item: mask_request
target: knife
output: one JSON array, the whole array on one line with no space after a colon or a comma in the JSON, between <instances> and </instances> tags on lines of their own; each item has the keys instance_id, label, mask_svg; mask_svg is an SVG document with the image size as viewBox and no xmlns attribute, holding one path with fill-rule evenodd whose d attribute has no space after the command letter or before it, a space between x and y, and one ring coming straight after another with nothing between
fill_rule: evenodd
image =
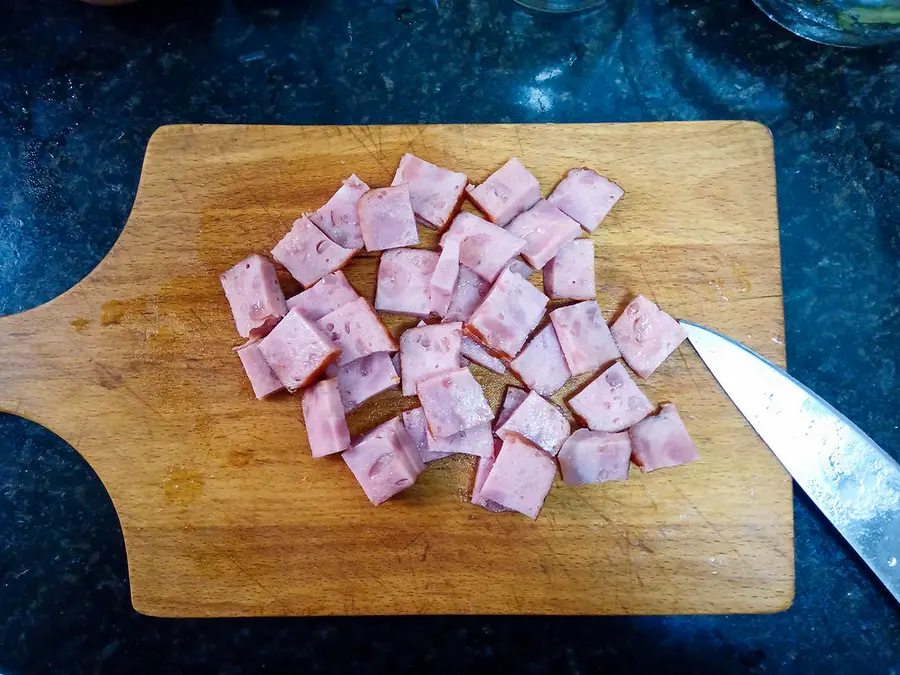
<instances>
[{"instance_id":1,"label":"knife","mask_svg":"<svg viewBox=\"0 0 900 675\"><path fill-rule=\"evenodd\" d=\"M704 327L681 320L693 347L738 409L801 487L873 571L896 599L900 601L900 465L854 424L820 397L781 369L742 345Z\"/></svg>"}]
</instances>

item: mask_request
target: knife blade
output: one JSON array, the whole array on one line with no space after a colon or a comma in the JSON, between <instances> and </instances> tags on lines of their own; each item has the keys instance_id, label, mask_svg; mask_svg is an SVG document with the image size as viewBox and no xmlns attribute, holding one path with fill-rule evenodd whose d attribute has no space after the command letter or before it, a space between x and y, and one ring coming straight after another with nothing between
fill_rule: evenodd
<instances>
[{"instance_id":1,"label":"knife blade","mask_svg":"<svg viewBox=\"0 0 900 675\"><path fill-rule=\"evenodd\" d=\"M691 344L735 405L796 481L877 576L896 599L900 602L900 465L853 423L820 397L781 369L739 343L703 327L686 321L681 321Z\"/></svg>"}]
</instances>

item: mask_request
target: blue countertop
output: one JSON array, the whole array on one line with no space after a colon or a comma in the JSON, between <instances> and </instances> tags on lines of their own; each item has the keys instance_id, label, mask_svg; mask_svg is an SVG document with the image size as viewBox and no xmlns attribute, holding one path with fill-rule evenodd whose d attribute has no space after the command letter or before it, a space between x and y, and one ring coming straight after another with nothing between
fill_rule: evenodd
<instances>
[{"instance_id":1,"label":"blue countertop","mask_svg":"<svg viewBox=\"0 0 900 675\"><path fill-rule=\"evenodd\" d=\"M900 439L900 47L850 52L804 42L771 23L747 0L735 3L650 0L621 1L591 13L564 17L533 14L506 0L295 3L284 0L147 0L122 8L94 8L69 0L8 0L0 30L0 314L14 313L47 301L77 282L101 260L120 232L134 197L145 143L157 126L181 121L284 124L487 122L598 122L751 118L771 127L775 140L781 225L787 349L789 370L836 405L897 457ZM1 673L238 672L289 667L300 672L459 671L583 673L626 666L651 672L900 673L900 610L802 494L795 499L797 590L793 608L771 616L608 618L511 618L467 617L170 621L138 616L130 607L122 536L110 501L95 475L67 444L34 424L0 414L0 669Z\"/></svg>"}]
</instances>

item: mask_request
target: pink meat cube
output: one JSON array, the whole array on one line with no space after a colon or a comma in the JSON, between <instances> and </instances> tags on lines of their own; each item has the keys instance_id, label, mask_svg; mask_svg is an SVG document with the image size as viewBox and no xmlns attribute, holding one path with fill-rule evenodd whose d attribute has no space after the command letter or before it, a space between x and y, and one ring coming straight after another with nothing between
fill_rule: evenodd
<instances>
[{"instance_id":1,"label":"pink meat cube","mask_svg":"<svg viewBox=\"0 0 900 675\"><path fill-rule=\"evenodd\" d=\"M536 270L519 258L514 258L505 266L512 271L522 276L526 279L536 272Z\"/></svg>"},{"instance_id":2,"label":"pink meat cube","mask_svg":"<svg viewBox=\"0 0 900 675\"><path fill-rule=\"evenodd\" d=\"M427 436L428 448L431 453L442 455L453 454L466 454L481 457L489 457L493 452L493 435L490 423L485 423L457 433L444 438L436 439L429 433Z\"/></svg>"},{"instance_id":3,"label":"pink meat cube","mask_svg":"<svg viewBox=\"0 0 900 675\"><path fill-rule=\"evenodd\" d=\"M338 388L337 378L332 378L321 381L305 389L302 396L301 403L308 438L313 457L320 457L344 451L350 447L350 437Z\"/></svg>"},{"instance_id":4,"label":"pink meat cube","mask_svg":"<svg viewBox=\"0 0 900 675\"><path fill-rule=\"evenodd\" d=\"M402 382L402 391L405 396L415 396L417 384L437 375L457 370L461 367L461 333L462 325L458 323L426 325L406 330L400 337L400 347Z\"/></svg>"},{"instance_id":5,"label":"pink meat cube","mask_svg":"<svg viewBox=\"0 0 900 675\"><path fill-rule=\"evenodd\" d=\"M630 367L643 378L647 379L680 344L686 337L686 332L678 322L660 309L657 305L640 294L632 300L612 326L612 335L623 357Z\"/></svg>"},{"instance_id":6,"label":"pink meat cube","mask_svg":"<svg viewBox=\"0 0 900 675\"><path fill-rule=\"evenodd\" d=\"M524 401L529 393L523 389L510 385L507 388L503 402L495 423L495 432L506 422L518 406Z\"/></svg>"},{"instance_id":7,"label":"pink meat cube","mask_svg":"<svg viewBox=\"0 0 900 675\"><path fill-rule=\"evenodd\" d=\"M398 387L400 381L389 352L376 352L342 366L330 365L326 374L330 377L336 377L344 412L350 412L358 408L368 399L389 389Z\"/></svg>"},{"instance_id":8,"label":"pink meat cube","mask_svg":"<svg viewBox=\"0 0 900 675\"><path fill-rule=\"evenodd\" d=\"M404 184L391 187L372 189L360 197L357 205L360 229L367 250L376 251L418 245L419 239L410 198L409 187Z\"/></svg>"},{"instance_id":9,"label":"pink meat cube","mask_svg":"<svg viewBox=\"0 0 900 675\"><path fill-rule=\"evenodd\" d=\"M316 323L337 346L343 350L336 364L342 366L373 353L385 351L390 352L397 351L398 345L365 298L360 297L321 317Z\"/></svg>"},{"instance_id":10,"label":"pink meat cube","mask_svg":"<svg viewBox=\"0 0 900 675\"><path fill-rule=\"evenodd\" d=\"M517 158L513 157L478 186L467 185L466 191L469 198L493 223L503 226L510 222L515 216L533 206L540 198L540 187L537 180Z\"/></svg>"},{"instance_id":11,"label":"pink meat cube","mask_svg":"<svg viewBox=\"0 0 900 675\"><path fill-rule=\"evenodd\" d=\"M491 512L504 512L509 510L499 504L484 498L481 493L482 488L496 460L496 456L499 452L503 442L498 439L494 439L494 453L489 457L481 457L478 462L472 491L471 502L476 505L480 506Z\"/></svg>"},{"instance_id":12,"label":"pink meat cube","mask_svg":"<svg viewBox=\"0 0 900 675\"><path fill-rule=\"evenodd\" d=\"M627 480L632 446L628 432L609 433L578 429L565 442L559 453L558 459L565 484L572 486L601 483L614 480Z\"/></svg>"},{"instance_id":13,"label":"pink meat cube","mask_svg":"<svg viewBox=\"0 0 900 675\"><path fill-rule=\"evenodd\" d=\"M275 267L270 261L258 254L252 254L221 275L220 280L232 311L238 332L243 337L263 337L286 315L288 310L282 290L278 282Z\"/></svg>"},{"instance_id":14,"label":"pink meat cube","mask_svg":"<svg viewBox=\"0 0 900 675\"><path fill-rule=\"evenodd\" d=\"M461 345L461 355L472 362L480 365L499 374L503 374L507 371L503 362L490 354L481 344L469 337L463 335Z\"/></svg>"},{"instance_id":15,"label":"pink meat cube","mask_svg":"<svg viewBox=\"0 0 900 675\"><path fill-rule=\"evenodd\" d=\"M434 438L441 439L492 421L493 414L481 387L467 368L462 368L418 382L417 392L424 411L429 431Z\"/></svg>"},{"instance_id":16,"label":"pink meat cube","mask_svg":"<svg viewBox=\"0 0 900 675\"><path fill-rule=\"evenodd\" d=\"M543 270L544 292L552 299L565 299L594 300L596 296L594 248L592 239L576 239L563 246L554 258L547 262Z\"/></svg>"},{"instance_id":17,"label":"pink meat cube","mask_svg":"<svg viewBox=\"0 0 900 675\"><path fill-rule=\"evenodd\" d=\"M290 310L296 307L310 320L315 321L330 312L359 297L359 295L348 281L342 271L336 271L327 275L308 289L288 299L286 304Z\"/></svg>"},{"instance_id":18,"label":"pink meat cube","mask_svg":"<svg viewBox=\"0 0 900 675\"><path fill-rule=\"evenodd\" d=\"M516 434L509 434L504 440L500 451L480 491L481 499L490 500L508 509L517 511L533 519L537 518L546 497L553 483L556 473L556 462L544 452Z\"/></svg>"},{"instance_id":19,"label":"pink meat cube","mask_svg":"<svg viewBox=\"0 0 900 675\"><path fill-rule=\"evenodd\" d=\"M571 433L570 424L557 407L532 390L527 396L515 409L505 422L496 429L497 436L504 440L510 433L519 434L535 444L550 455L555 456L565 440Z\"/></svg>"},{"instance_id":20,"label":"pink meat cube","mask_svg":"<svg viewBox=\"0 0 900 675\"><path fill-rule=\"evenodd\" d=\"M532 208L516 217L507 227L507 231L524 239L526 243L521 255L534 267L540 270L551 259L556 256L562 247L580 235L581 231L579 224L546 200L540 200Z\"/></svg>"},{"instance_id":21,"label":"pink meat cube","mask_svg":"<svg viewBox=\"0 0 900 675\"><path fill-rule=\"evenodd\" d=\"M460 266L457 283L452 294L449 306L443 317L445 322L462 321L467 321L475 310L482 302L491 288L491 284L483 279L466 267Z\"/></svg>"},{"instance_id":22,"label":"pink meat cube","mask_svg":"<svg viewBox=\"0 0 900 675\"><path fill-rule=\"evenodd\" d=\"M532 330L540 323L549 299L527 280L506 268L500 275L484 300L473 313L465 325L465 331L498 355L507 358L514 358L522 347Z\"/></svg>"},{"instance_id":23,"label":"pink meat cube","mask_svg":"<svg viewBox=\"0 0 900 675\"><path fill-rule=\"evenodd\" d=\"M349 249L360 249L364 244L359 224L357 205L361 196L367 192L370 188L354 174L342 181L342 185L338 190L324 205L315 212L309 215L309 219L336 244Z\"/></svg>"},{"instance_id":24,"label":"pink meat cube","mask_svg":"<svg viewBox=\"0 0 900 675\"><path fill-rule=\"evenodd\" d=\"M432 438L428 432L423 409L420 407L402 413L403 424L409 433L419 451L421 457L424 463L428 463L451 455L454 452L432 452L429 448L429 439Z\"/></svg>"},{"instance_id":25,"label":"pink meat cube","mask_svg":"<svg viewBox=\"0 0 900 675\"><path fill-rule=\"evenodd\" d=\"M283 390L284 386L272 370L261 353L257 341L251 341L237 348L236 351L241 361L256 398L260 400L272 394Z\"/></svg>"},{"instance_id":26,"label":"pink meat cube","mask_svg":"<svg viewBox=\"0 0 900 675\"><path fill-rule=\"evenodd\" d=\"M258 342L259 351L275 374L290 392L306 386L317 379L331 363L340 357L341 351L317 325L309 320L296 309L290 311L274 329L264 338Z\"/></svg>"},{"instance_id":27,"label":"pink meat cube","mask_svg":"<svg viewBox=\"0 0 900 675\"><path fill-rule=\"evenodd\" d=\"M449 240L456 239L459 243L459 262L488 281L493 282L510 261L523 250L526 244L525 240L492 223L467 212L461 212L454 220L446 234L442 238L441 242L445 247Z\"/></svg>"},{"instance_id":28,"label":"pink meat cube","mask_svg":"<svg viewBox=\"0 0 900 675\"><path fill-rule=\"evenodd\" d=\"M377 277L375 306L378 310L393 313L408 314L424 318L430 314L431 307L430 292L430 283L439 259L439 253L421 249L408 249L404 248L385 252L382 256L379 264Z\"/></svg>"},{"instance_id":29,"label":"pink meat cube","mask_svg":"<svg viewBox=\"0 0 900 675\"><path fill-rule=\"evenodd\" d=\"M449 306L459 273L459 242L451 239L445 242L430 282L430 302L431 312L439 316L444 316Z\"/></svg>"},{"instance_id":30,"label":"pink meat cube","mask_svg":"<svg viewBox=\"0 0 900 675\"><path fill-rule=\"evenodd\" d=\"M572 375L567 364L552 324L548 324L535 335L515 359L510 362L509 367L526 385L542 396L550 396L560 389Z\"/></svg>"},{"instance_id":31,"label":"pink meat cube","mask_svg":"<svg viewBox=\"0 0 900 675\"><path fill-rule=\"evenodd\" d=\"M295 279L305 287L309 287L324 276L345 266L359 250L342 247L332 241L324 234L304 215L294 222L292 229L272 249L272 256L287 269Z\"/></svg>"},{"instance_id":32,"label":"pink meat cube","mask_svg":"<svg viewBox=\"0 0 900 675\"><path fill-rule=\"evenodd\" d=\"M425 226L443 230L459 207L467 181L466 175L434 165L411 154L404 154L392 182L394 186L406 183L409 189L412 208L417 220Z\"/></svg>"},{"instance_id":33,"label":"pink meat cube","mask_svg":"<svg viewBox=\"0 0 900 675\"><path fill-rule=\"evenodd\" d=\"M550 317L572 375L575 376L595 371L618 358L619 351L596 301L587 301L559 308L550 312Z\"/></svg>"},{"instance_id":34,"label":"pink meat cube","mask_svg":"<svg viewBox=\"0 0 900 675\"><path fill-rule=\"evenodd\" d=\"M567 177L560 182L547 200L579 223L587 232L593 232L619 199L625 194L619 186L589 169L576 168L569 171Z\"/></svg>"},{"instance_id":35,"label":"pink meat cube","mask_svg":"<svg viewBox=\"0 0 900 675\"><path fill-rule=\"evenodd\" d=\"M690 437L674 404L664 404L659 414L645 419L630 428L629 432L632 443L632 459L644 472L680 465L699 459L699 452Z\"/></svg>"},{"instance_id":36,"label":"pink meat cube","mask_svg":"<svg viewBox=\"0 0 900 675\"><path fill-rule=\"evenodd\" d=\"M569 408L594 431L617 432L628 428L643 419L653 411L654 406L629 376L623 365L616 362L568 401Z\"/></svg>"},{"instance_id":37,"label":"pink meat cube","mask_svg":"<svg viewBox=\"0 0 900 675\"><path fill-rule=\"evenodd\" d=\"M395 417L370 432L353 443L352 447L343 453L342 457L373 504L379 504L414 484L419 475L424 471L424 465L414 442L399 418Z\"/></svg>"}]
</instances>

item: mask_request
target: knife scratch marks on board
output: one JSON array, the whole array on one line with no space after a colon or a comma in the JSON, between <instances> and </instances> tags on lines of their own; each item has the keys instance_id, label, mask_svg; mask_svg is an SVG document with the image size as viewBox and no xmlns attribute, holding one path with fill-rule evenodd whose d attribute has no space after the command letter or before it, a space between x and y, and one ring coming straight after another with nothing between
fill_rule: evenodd
<instances>
[{"instance_id":1,"label":"knife scratch marks on board","mask_svg":"<svg viewBox=\"0 0 900 675\"><path fill-rule=\"evenodd\" d=\"M356 132L357 127L348 126L346 127L351 135L359 144L379 166L383 170L389 175L393 176L393 171L384 161L383 154L378 146L372 148L367 141L368 139L373 145L377 143L368 131ZM362 127L363 131L369 127Z\"/></svg>"},{"instance_id":2,"label":"knife scratch marks on board","mask_svg":"<svg viewBox=\"0 0 900 675\"><path fill-rule=\"evenodd\" d=\"M519 125L513 125L514 133L518 144L519 150L519 155L523 163L525 162L524 155L525 157L525 152L520 133L519 129Z\"/></svg>"},{"instance_id":3,"label":"knife scratch marks on board","mask_svg":"<svg viewBox=\"0 0 900 675\"><path fill-rule=\"evenodd\" d=\"M680 496L687 501L689 505L700 518L706 526L710 528L713 532L717 536L721 543L728 547L731 552L739 559L743 557L738 549L734 545L712 521L697 505L691 498L687 496L675 482L665 477L668 485Z\"/></svg>"}]
</instances>

